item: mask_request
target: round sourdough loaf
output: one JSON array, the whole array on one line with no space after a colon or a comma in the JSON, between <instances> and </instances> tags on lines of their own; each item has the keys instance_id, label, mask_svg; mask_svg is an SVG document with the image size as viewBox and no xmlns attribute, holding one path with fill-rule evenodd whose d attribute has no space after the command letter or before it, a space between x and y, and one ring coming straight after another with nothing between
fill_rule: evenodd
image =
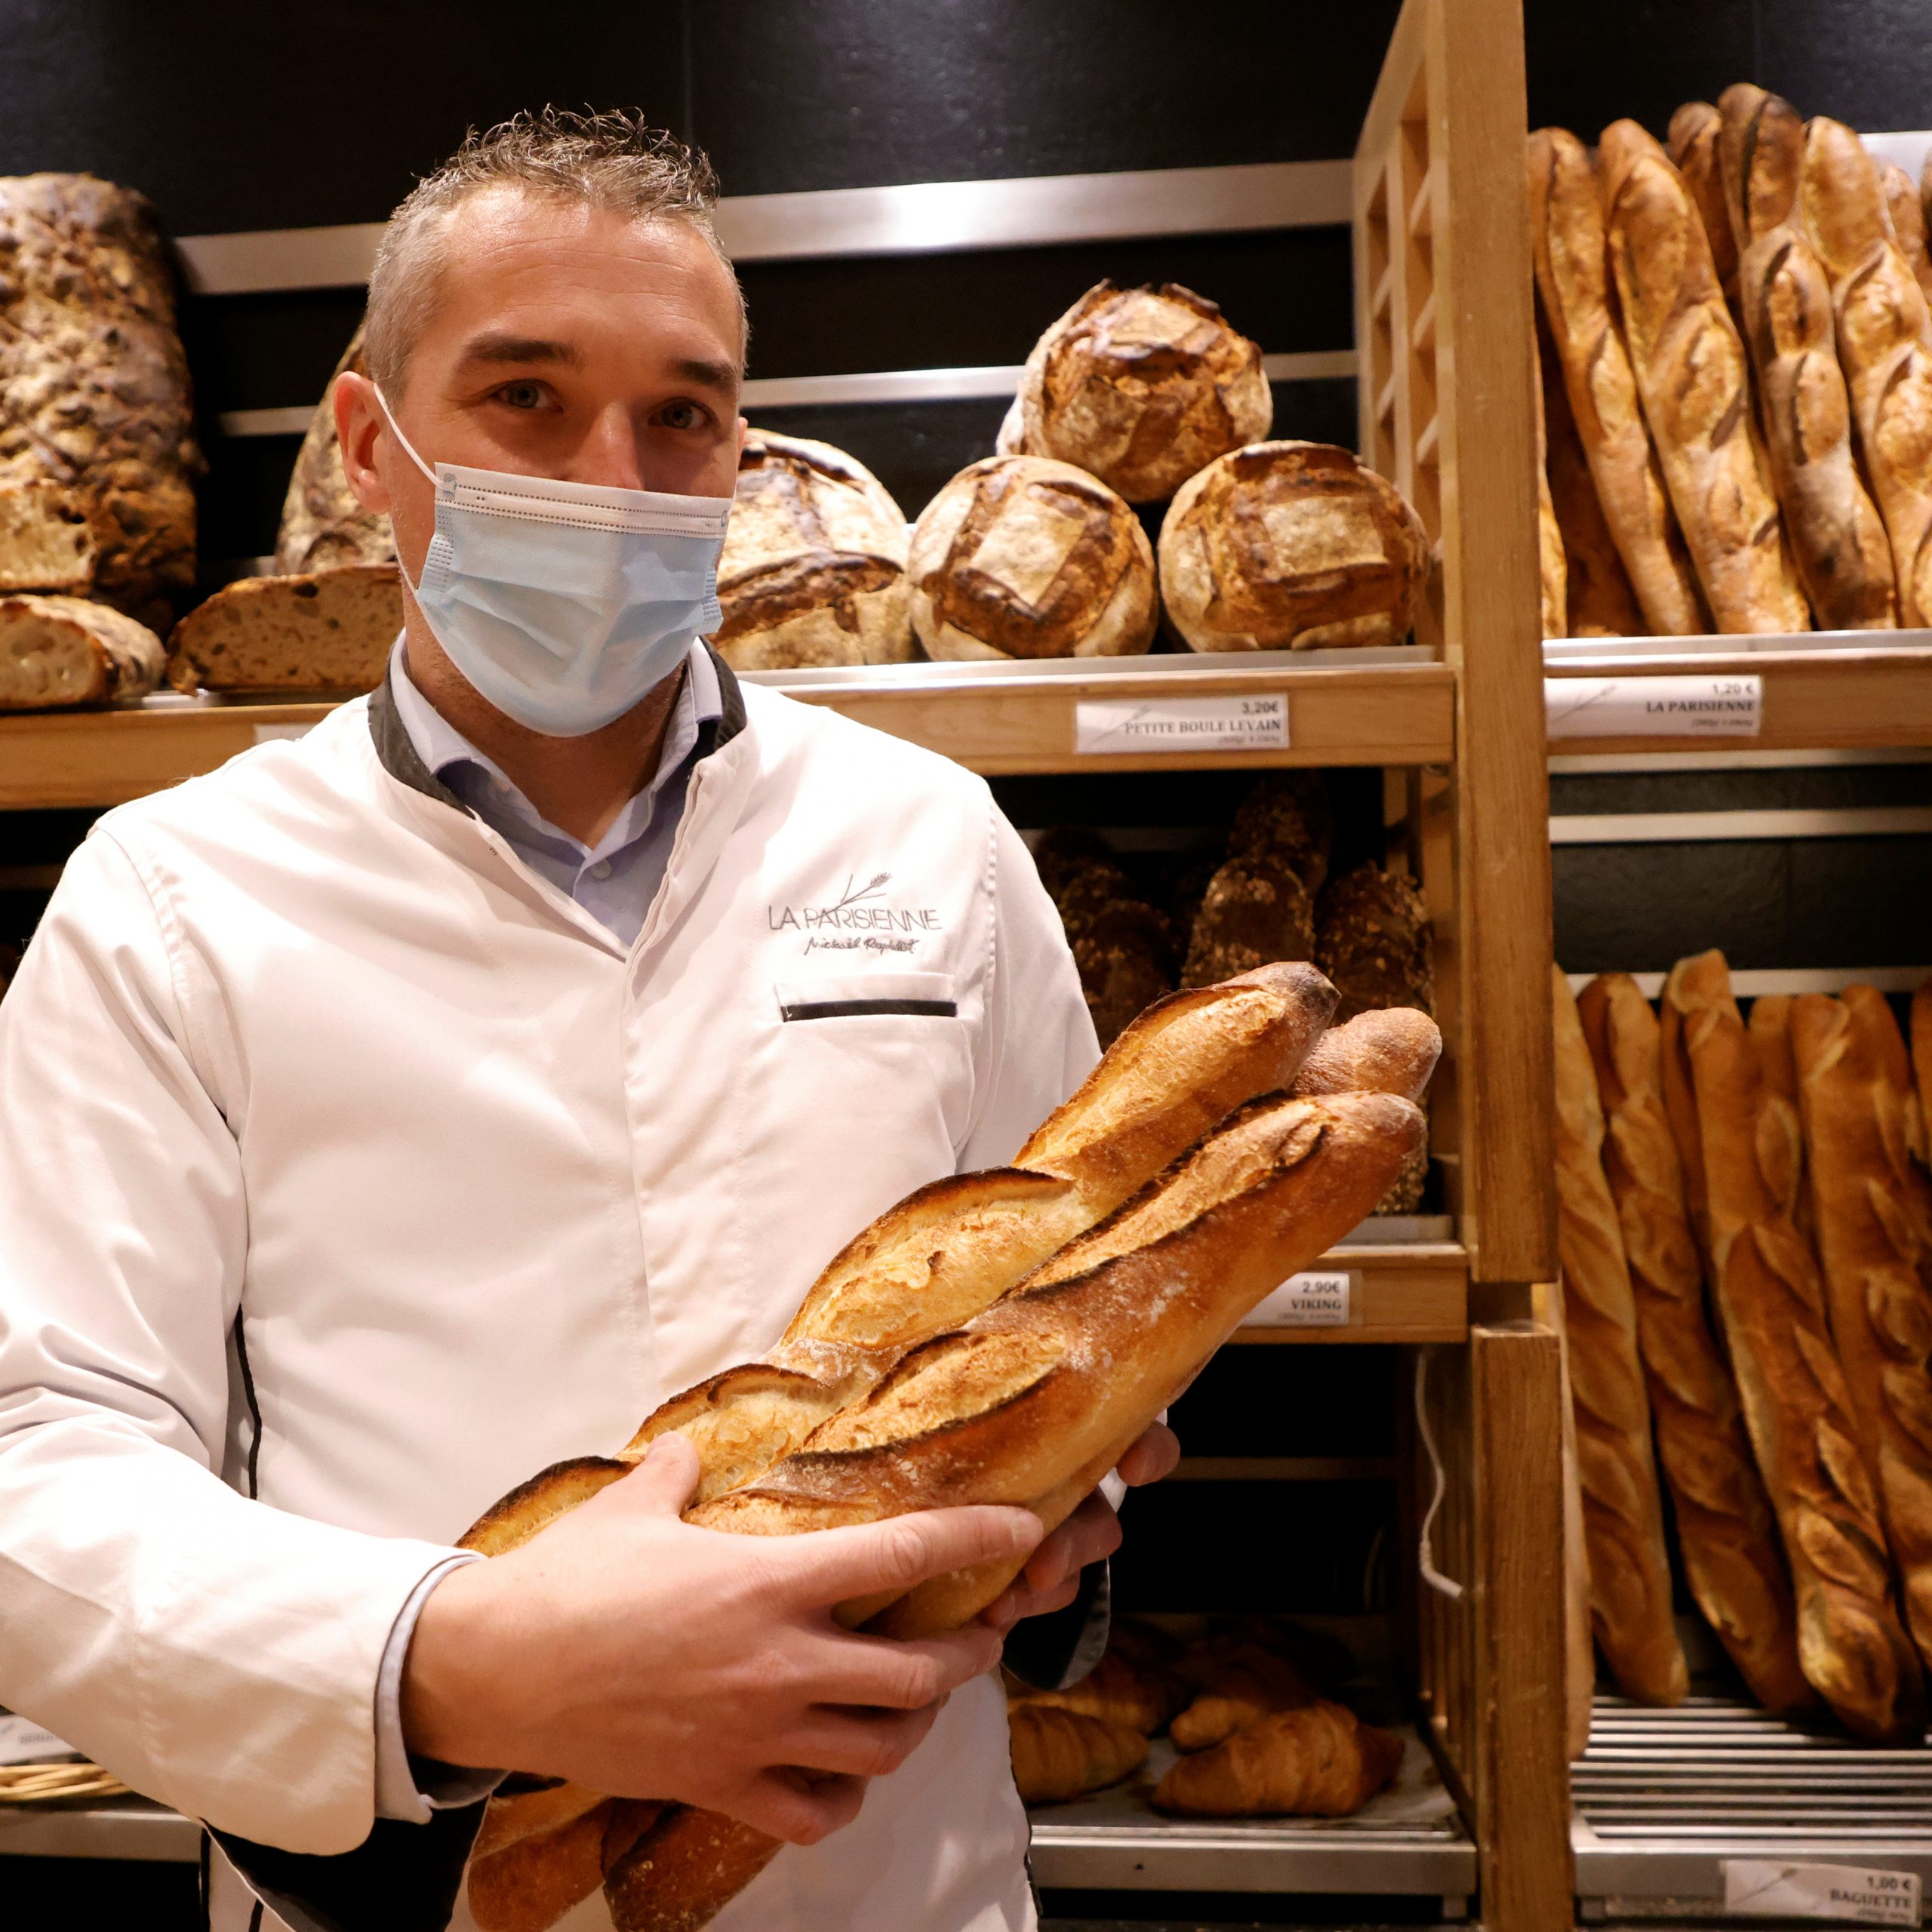
<instances>
[{"instance_id":1,"label":"round sourdough loaf","mask_svg":"<svg viewBox=\"0 0 1932 1932\"><path fill-rule=\"evenodd\" d=\"M1339 446L1292 440L1258 443L1219 458L1181 487L1164 518L1158 543L1162 594L1168 618L1188 645L1202 651L1394 645L1406 635L1430 565L1427 538L1414 512L1393 486Z\"/></svg>"},{"instance_id":2,"label":"round sourdough loaf","mask_svg":"<svg viewBox=\"0 0 1932 1932\"><path fill-rule=\"evenodd\" d=\"M1152 638L1156 615L1152 550L1134 512L1119 496L1090 474L1069 463L1030 455L998 455L973 463L946 484L922 513L912 536L909 567L913 630L934 659L1000 659L1126 654L1146 651Z\"/></svg>"},{"instance_id":3,"label":"round sourdough loaf","mask_svg":"<svg viewBox=\"0 0 1932 1932\"><path fill-rule=\"evenodd\" d=\"M731 522L718 568L718 598L724 617L712 641L728 663L741 670L906 661L914 655L909 628L906 524L901 509L872 472L848 454L822 442L753 429L748 433L740 464Z\"/></svg>"},{"instance_id":4,"label":"round sourdough loaf","mask_svg":"<svg viewBox=\"0 0 1932 1932\"><path fill-rule=\"evenodd\" d=\"M1104 281L1088 292L1041 337L1025 367L1014 422L1004 432L1001 446L1072 463L1092 472L1132 503L1162 501L1214 458L1266 436L1272 421L1272 402L1258 346L1230 327L1214 303L1175 283L1124 289Z\"/></svg>"}]
</instances>

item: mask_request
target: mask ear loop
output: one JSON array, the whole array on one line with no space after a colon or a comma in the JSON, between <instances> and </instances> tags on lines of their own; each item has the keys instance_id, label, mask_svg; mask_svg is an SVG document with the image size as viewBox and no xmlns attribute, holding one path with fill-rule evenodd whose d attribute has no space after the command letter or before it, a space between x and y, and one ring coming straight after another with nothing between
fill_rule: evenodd
<instances>
[{"instance_id":1,"label":"mask ear loop","mask_svg":"<svg viewBox=\"0 0 1932 1932\"><path fill-rule=\"evenodd\" d=\"M371 380L371 385L389 431L411 460L434 487L438 482L435 474L423 460L398 426L380 385ZM398 573L413 597L420 596L421 580L411 581L398 550L396 558Z\"/></svg>"}]
</instances>

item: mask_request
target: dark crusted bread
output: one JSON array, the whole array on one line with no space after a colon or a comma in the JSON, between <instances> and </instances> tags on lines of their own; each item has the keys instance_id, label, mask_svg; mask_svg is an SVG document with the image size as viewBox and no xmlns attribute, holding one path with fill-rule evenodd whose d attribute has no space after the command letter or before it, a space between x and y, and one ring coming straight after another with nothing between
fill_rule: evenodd
<instances>
[{"instance_id":1,"label":"dark crusted bread","mask_svg":"<svg viewBox=\"0 0 1932 1932\"><path fill-rule=\"evenodd\" d=\"M340 457L334 404L337 379L346 371L364 374L362 327L359 325L325 391L300 448L285 500L275 552L275 568L282 574L300 574L349 564L393 562L396 555L387 513L365 509L349 490Z\"/></svg>"}]
</instances>

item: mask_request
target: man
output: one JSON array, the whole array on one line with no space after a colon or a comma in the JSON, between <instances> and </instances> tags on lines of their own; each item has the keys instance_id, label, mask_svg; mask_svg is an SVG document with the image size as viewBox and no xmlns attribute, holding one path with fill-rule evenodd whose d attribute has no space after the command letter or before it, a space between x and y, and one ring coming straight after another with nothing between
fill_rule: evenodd
<instances>
[{"instance_id":1,"label":"man","mask_svg":"<svg viewBox=\"0 0 1932 1932\"><path fill-rule=\"evenodd\" d=\"M1023 1511L963 1509L771 1543L684 1526L695 1459L681 1440L515 1555L481 1564L450 1545L497 1496L550 1462L617 1447L663 1396L770 1346L819 1267L878 1211L938 1175L1001 1162L1091 1064L1095 1044L1053 909L982 783L938 758L737 681L700 643L741 440L742 301L709 228L704 164L626 118L543 115L475 138L397 211L370 287L367 378L345 377L337 401L346 473L364 503L390 513L409 597L386 686L313 731L104 818L68 867L0 1019L0 1699L214 1828L213 1924L275 1927L232 1865L298 1918L312 1880L281 1853L346 1854L404 1875L411 1844L467 1843L477 1801L506 1770L720 1808L793 1843L716 1922L747 1932L986 1932L1032 1922L993 1662L1017 1619L1063 1609L1118 1533L1098 1499L1035 1552L1020 1583L979 1627L914 1646L838 1632L833 1603L1032 1545L1040 1526ZM903 950L828 947L824 908L884 908ZM1158 1430L1128 1460L1130 1479L1163 1473L1174 1449ZM608 1923L593 1898L568 1923Z\"/></svg>"}]
</instances>

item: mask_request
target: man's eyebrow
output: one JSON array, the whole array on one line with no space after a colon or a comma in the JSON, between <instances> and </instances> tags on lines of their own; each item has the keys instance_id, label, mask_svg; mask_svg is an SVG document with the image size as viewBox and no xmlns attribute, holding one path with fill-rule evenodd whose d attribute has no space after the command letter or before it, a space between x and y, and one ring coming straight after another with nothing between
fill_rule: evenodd
<instances>
[{"instance_id":1,"label":"man's eyebrow","mask_svg":"<svg viewBox=\"0 0 1932 1932\"><path fill-rule=\"evenodd\" d=\"M672 373L680 380L729 395L737 389L742 372L734 365L700 358L679 358L672 365Z\"/></svg>"},{"instance_id":2,"label":"man's eyebrow","mask_svg":"<svg viewBox=\"0 0 1932 1932\"><path fill-rule=\"evenodd\" d=\"M487 332L472 339L464 348L462 361L493 364L549 363L575 368L582 368L586 359L583 351L571 342L500 332Z\"/></svg>"}]
</instances>

